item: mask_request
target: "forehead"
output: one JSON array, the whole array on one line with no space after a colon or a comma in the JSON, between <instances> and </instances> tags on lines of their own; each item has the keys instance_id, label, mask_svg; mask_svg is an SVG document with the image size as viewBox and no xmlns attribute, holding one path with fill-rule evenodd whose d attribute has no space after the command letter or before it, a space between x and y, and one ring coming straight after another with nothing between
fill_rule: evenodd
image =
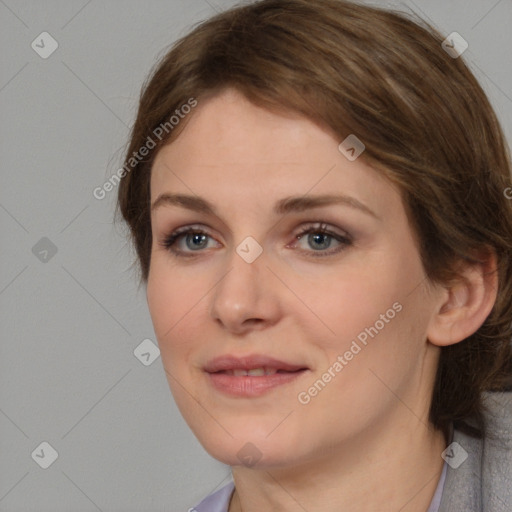
<instances>
[{"instance_id":1,"label":"forehead","mask_svg":"<svg viewBox=\"0 0 512 512\"><path fill-rule=\"evenodd\" d=\"M338 149L340 140L308 119L292 113L278 114L254 105L236 91L228 90L199 104L179 137L159 151L153 164L151 179L151 201L164 192L195 194L221 203L228 201L257 202L266 209L268 203L288 196L324 194L348 194L366 204L375 211L383 211L392 207L392 202L400 202L399 192L387 179L360 159L349 161Z\"/></svg>"}]
</instances>

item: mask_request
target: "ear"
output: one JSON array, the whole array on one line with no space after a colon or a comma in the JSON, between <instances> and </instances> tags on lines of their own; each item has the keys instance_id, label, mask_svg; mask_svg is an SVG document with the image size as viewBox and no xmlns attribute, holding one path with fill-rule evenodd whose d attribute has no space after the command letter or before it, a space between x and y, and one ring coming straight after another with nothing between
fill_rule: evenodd
<instances>
[{"instance_id":1,"label":"ear","mask_svg":"<svg viewBox=\"0 0 512 512\"><path fill-rule=\"evenodd\" d=\"M491 249L478 254L479 263L466 263L462 265L461 276L456 282L444 288L443 292L439 294L439 299L437 310L432 317L427 330L427 338L433 344L439 346L447 346L460 342L477 331L485 321L492 309L496 300L498 285L497 260L495 251Z\"/></svg>"}]
</instances>

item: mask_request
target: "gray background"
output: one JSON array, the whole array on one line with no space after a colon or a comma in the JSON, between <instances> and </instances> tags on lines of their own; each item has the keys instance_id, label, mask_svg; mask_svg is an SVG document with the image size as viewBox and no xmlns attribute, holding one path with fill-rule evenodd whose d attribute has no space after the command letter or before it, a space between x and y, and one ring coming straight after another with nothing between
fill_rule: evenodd
<instances>
[{"instance_id":1,"label":"gray background","mask_svg":"<svg viewBox=\"0 0 512 512\"><path fill-rule=\"evenodd\" d=\"M207 455L181 418L170 394L160 358L145 366L133 353L145 338L156 342L146 304L144 287L139 289L131 265L134 255L127 243L122 226L113 224L112 216L117 189L99 201L91 193L121 166L122 152L136 112L138 92L149 70L170 45L198 22L236 3L229 0L110 0L0 1L1 74L0 79L1 153L0 223L2 231L0 281L0 511L185 511L229 479L230 469ZM512 4L511 0L408 1L404 2L367 2L416 11L447 35L456 30L470 43L463 56L482 84L497 111L509 141L512 137L512 70L510 52L512 48ZM59 45L54 53L43 60L30 45L44 31L49 32ZM59 456L47 470L35 462L51 457L42 442L50 443Z\"/></svg>"}]
</instances>

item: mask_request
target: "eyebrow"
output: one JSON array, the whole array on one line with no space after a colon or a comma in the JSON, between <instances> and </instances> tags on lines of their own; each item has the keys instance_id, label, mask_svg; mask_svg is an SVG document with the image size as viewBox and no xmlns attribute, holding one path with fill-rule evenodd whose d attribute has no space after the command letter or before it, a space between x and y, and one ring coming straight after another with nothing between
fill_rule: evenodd
<instances>
[{"instance_id":1,"label":"eyebrow","mask_svg":"<svg viewBox=\"0 0 512 512\"><path fill-rule=\"evenodd\" d=\"M307 196L293 196L284 198L278 201L273 208L273 212L278 215L282 215L294 212L299 212L330 205L344 205L358 210L379 220L381 218L364 204L352 197L344 195L329 195ZM209 202L202 197L181 194L162 193L155 201L151 207L151 211L155 211L158 208L165 205L172 206L178 206L198 213L202 213L208 215L219 216L215 207Z\"/></svg>"}]
</instances>

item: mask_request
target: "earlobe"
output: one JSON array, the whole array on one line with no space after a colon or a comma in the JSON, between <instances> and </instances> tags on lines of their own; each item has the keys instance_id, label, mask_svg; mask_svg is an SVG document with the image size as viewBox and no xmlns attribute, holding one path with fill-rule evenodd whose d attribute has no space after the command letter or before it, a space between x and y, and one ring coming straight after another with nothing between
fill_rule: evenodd
<instances>
[{"instance_id":1,"label":"earlobe","mask_svg":"<svg viewBox=\"0 0 512 512\"><path fill-rule=\"evenodd\" d=\"M444 290L440 297L439 303L428 327L427 338L433 344L439 346L447 346L460 342L475 333L485 321L493 308L497 295L498 281L495 252L490 252L483 263L467 264L462 272L459 280L454 284Z\"/></svg>"}]
</instances>

